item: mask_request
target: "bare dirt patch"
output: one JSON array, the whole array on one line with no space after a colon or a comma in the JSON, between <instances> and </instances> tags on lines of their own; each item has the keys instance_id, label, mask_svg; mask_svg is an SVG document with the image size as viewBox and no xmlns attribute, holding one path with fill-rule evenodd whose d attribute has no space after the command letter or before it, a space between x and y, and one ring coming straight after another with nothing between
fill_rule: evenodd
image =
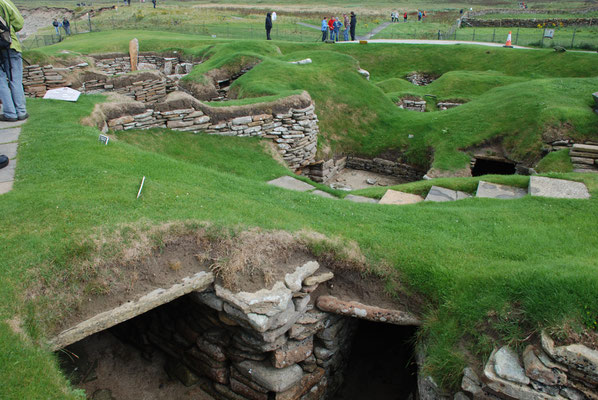
<instances>
[{"instance_id":1,"label":"bare dirt patch","mask_svg":"<svg viewBox=\"0 0 598 400\"><path fill-rule=\"evenodd\" d=\"M369 171L358 170L345 168L327 183L337 183L345 185L354 190L368 188L374 186L390 186L405 183L405 180L400 178L388 175L385 175ZM376 183L371 184L367 181L374 182Z\"/></svg>"}]
</instances>

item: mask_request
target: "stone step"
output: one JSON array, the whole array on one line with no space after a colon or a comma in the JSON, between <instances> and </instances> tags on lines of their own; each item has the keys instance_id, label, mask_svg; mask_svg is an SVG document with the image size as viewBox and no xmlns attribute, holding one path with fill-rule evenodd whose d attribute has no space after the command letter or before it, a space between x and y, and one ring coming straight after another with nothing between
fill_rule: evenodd
<instances>
[{"instance_id":1,"label":"stone step","mask_svg":"<svg viewBox=\"0 0 598 400\"><path fill-rule=\"evenodd\" d=\"M587 152L590 153L598 153L598 146L594 145L584 144L574 144L572 148L573 151Z\"/></svg>"},{"instance_id":2,"label":"stone step","mask_svg":"<svg viewBox=\"0 0 598 400\"><path fill-rule=\"evenodd\" d=\"M486 198L507 199L515 199L520 198L527 195L527 190L522 188L515 187L497 184L483 181L479 181L478 187L476 193L476 197Z\"/></svg>"}]
</instances>

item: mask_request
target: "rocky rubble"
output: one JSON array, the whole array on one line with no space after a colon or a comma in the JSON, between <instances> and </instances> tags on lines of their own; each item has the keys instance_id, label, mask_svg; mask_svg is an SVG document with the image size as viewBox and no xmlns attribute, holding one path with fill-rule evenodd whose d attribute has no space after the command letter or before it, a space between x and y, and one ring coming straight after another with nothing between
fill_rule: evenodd
<instances>
[{"instance_id":1,"label":"rocky rubble","mask_svg":"<svg viewBox=\"0 0 598 400\"><path fill-rule=\"evenodd\" d=\"M425 172L421 171L410 165L383 159L381 158L377 158L369 159L350 156L347 157L346 166L349 168L376 172L382 174L396 176L404 179L408 181L414 181L421 180Z\"/></svg>"},{"instance_id":2,"label":"rocky rubble","mask_svg":"<svg viewBox=\"0 0 598 400\"><path fill-rule=\"evenodd\" d=\"M513 349L507 346L494 350L486 364L481 378L470 368L465 369L461 387L463 391L471 395L475 399L564 399L575 400L594 399L598 398L598 351L589 348L580 344L574 344L566 346L555 346L554 342L545 331L541 333L541 346L528 345L523 351L521 356Z\"/></svg>"},{"instance_id":3,"label":"rocky rubble","mask_svg":"<svg viewBox=\"0 0 598 400\"><path fill-rule=\"evenodd\" d=\"M418 112L425 112L426 108L426 101L422 100L418 100L402 99L398 104L399 108Z\"/></svg>"}]
</instances>

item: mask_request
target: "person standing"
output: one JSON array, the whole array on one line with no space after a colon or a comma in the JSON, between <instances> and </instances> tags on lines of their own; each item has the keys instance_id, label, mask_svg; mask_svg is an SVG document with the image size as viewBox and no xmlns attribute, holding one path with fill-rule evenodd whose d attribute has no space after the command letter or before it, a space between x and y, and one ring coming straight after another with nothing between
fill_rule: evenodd
<instances>
[{"instance_id":1,"label":"person standing","mask_svg":"<svg viewBox=\"0 0 598 400\"><path fill-rule=\"evenodd\" d=\"M24 120L28 118L22 80L23 71L22 58L22 47L15 33L22 29L24 24L24 19L18 10L10 0L0 0L0 16L3 20L10 33L9 35L1 35L0 44L4 45L0 50L0 97L3 107L3 112L0 116L0 121L13 122L19 120Z\"/></svg>"},{"instance_id":2,"label":"person standing","mask_svg":"<svg viewBox=\"0 0 598 400\"><path fill-rule=\"evenodd\" d=\"M71 33L70 28L70 23L66 17L64 17L62 23L63 28L65 31L66 35L69 35L69 37Z\"/></svg>"},{"instance_id":3,"label":"person standing","mask_svg":"<svg viewBox=\"0 0 598 400\"><path fill-rule=\"evenodd\" d=\"M334 26L335 18L332 16L331 16L328 21L328 29L330 33L329 35L330 39L330 40L335 41L334 32Z\"/></svg>"},{"instance_id":4,"label":"person standing","mask_svg":"<svg viewBox=\"0 0 598 400\"><path fill-rule=\"evenodd\" d=\"M345 28L343 32L344 34L344 41L348 41L349 39L349 35L350 21L349 17L345 14L343 15L344 19L344 26Z\"/></svg>"},{"instance_id":5,"label":"person standing","mask_svg":"<svg viewBox=\"0 0 598 400\"><path fill-rule=\"evenodd\" d=\"M57 20L56 18L55 18L52 23L52 24L54 27L57 35L59 35L60 34L59 29L60 24Z\"/></svg>"},{"instance_id":6,"label":"person standing","mask_svg":"<svg viewBox=\"0 0 598 400\"><path fill-rule=\"evenodd\" d=\"M322 41L322 42L326 41L327 37L327 33L328 25L326 17L324 17L321 23Z\"/></svg>"},{"instance_id":7,"label":"person standing","mask_svg":"<svg viewBox=\"0 0 598 400\"><path fill-rule=\"evenodd\" d=\"M340 39L340 29L342 25L342 24L338 18L336 16L335 18L334 25L335 41L339 41Z\"/></svg>"},{"instance_id":8,"label":"person standing","mask_svg":"<svg viewBox=\"0 0 598 400\"><path fill-rule=\"evenodd\" d=\"M350 14L350 30L351 40L354 41L355 39L355 32L357 20L356 22L356 16L354 12L352 11Z\"/></svg>"},{"instance_id":9,"label":"person standing","mask_svg":"<svg viewBox=\"0 0 598 400\"><path fill-rule=\"evenodd\" d=\"M406 11L405 12L403 16L405 24L406 23L408 18L408 15Z\"/></svg>"},{"instance_id":10,"label":"person standing","mask_svg":"<svg viewBox=\"0 0 598 400\"><path fill-rule=\"evenodd\" d=\"M271 13L267 13L267 15L265 21L265 27L267 36L267 40L271 40L270 34L272 27L272 18Z\"/></svg>"},{"instance_id":11,"label":"person standing","mask_svg":"<svg viewBox=\"0 0 598 400\"><path fill-rule=\"evenodd\" d=\"M421 11L418 10L418 21L421 21L422 17L422 15Z\"/></svg>"},{"instance_id":12,"label":"person standing","mask_svg":"<svg viewBox=\"0 0 598 400\"><path fill-rule=\"evenodd\" d=\"M156 8L157 0L152 0L153 6L153 8Z\"/></svg>"}]
</instances>

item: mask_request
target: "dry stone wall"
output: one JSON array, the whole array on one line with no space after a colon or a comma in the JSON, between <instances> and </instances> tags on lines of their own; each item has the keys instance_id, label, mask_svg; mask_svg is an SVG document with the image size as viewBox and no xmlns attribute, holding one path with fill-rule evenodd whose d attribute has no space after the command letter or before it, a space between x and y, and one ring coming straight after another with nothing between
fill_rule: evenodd
<instances>
[{"instance_id":1,"label":"dry stone wall","mask_svg":"<svg viewBox=\"0 0 598 400\"><path fill-rule=\"evenodd\" d=\"M316 154L317 138L319 131L318 120L313 102L307 93L283 99L279 102L269 103L253 106L227 107L209 107L187 94L180 92L173 92L164 102L153 105L141 103L126 107L114 106L102 116L99 128L105 131L109 129L118 130L160 128L168 128L180 131L203 132L210 134L245 137L256 136L273 140L283 159L291 169L296 170L313 162Z\"/></svg>"},{"instance_id":2,"label":"dry stone wall","mask_svg":"<svg viewBox=\"0 0 598 400\"><path fill-rule=\"evenodd\" d=\"M217 284L202 292L195 292L118 327L117 333L131 341L149 358L156 347L172 358L167 365L168 372L186 384L196 384L199 375L208 379L201 387L217 399L256 400L317 400L336 390L341 383L355 326L355 320L318 309L311 300L311 295L320 284L333 277L331 272L320 272L318 262L310 261L297 268L271 287L254 292L233 292Z\"/></svg>"},{"instance_id":3,"label":"dry stone wall","mask_svg":"<svg viewBox=\"0 0 598 400\"><path fill-rule=\"evenodd\" d=\"M414 181L421 180L425 174L425 171L421 171L410 165L391 161L380 158L368 159L349 156L346 162L346 166L349 168L376 172L382 174L396 176L409 181Z\"/></svg>"},{"instance_id":4,"label":"dry stone wall","mask_svg":"<svg viewBox=\"0 0 598 400\"><path fill-rule=\"evenodd\" d=\"M43 97L47 90L66 86L70 86L64 76L65 73L70 73L74 71L84 69L90 65L87 63L82 63L66 68L56 68L51 65L41 66L36 64L23 67L23 84L25 95L29 97Z\"/></svg>"},{"instance_id":5,"label":"dry stone wall","mask_svg":"<svg viewBox=\"0 0 598 400\"><path fill-rule=\"evenodd\" d=\"M569 152L570 158L575 172L598 172L598 142L592 141L586 141L582 144L569 139L561 139L549 143L549 151L555 151L567 149Z\"/></svg>"},{"instance_id":6,"label":"dry stone wall","mask_svg":"<svg viewBox=\"0 0 598 400\"><path fill-rule=\"evenodd\" d=\"M547 27L556 26L554 27L565 26L563 27L572 26L595 26L598 22L598 18L569 18L571 19L555 18L529 19L519 19L515 18L501 19L481 19L469 18L465 20L469 26L476 27L506 27L537 28L539 24Z\"/></svg>"}]
</instances>

